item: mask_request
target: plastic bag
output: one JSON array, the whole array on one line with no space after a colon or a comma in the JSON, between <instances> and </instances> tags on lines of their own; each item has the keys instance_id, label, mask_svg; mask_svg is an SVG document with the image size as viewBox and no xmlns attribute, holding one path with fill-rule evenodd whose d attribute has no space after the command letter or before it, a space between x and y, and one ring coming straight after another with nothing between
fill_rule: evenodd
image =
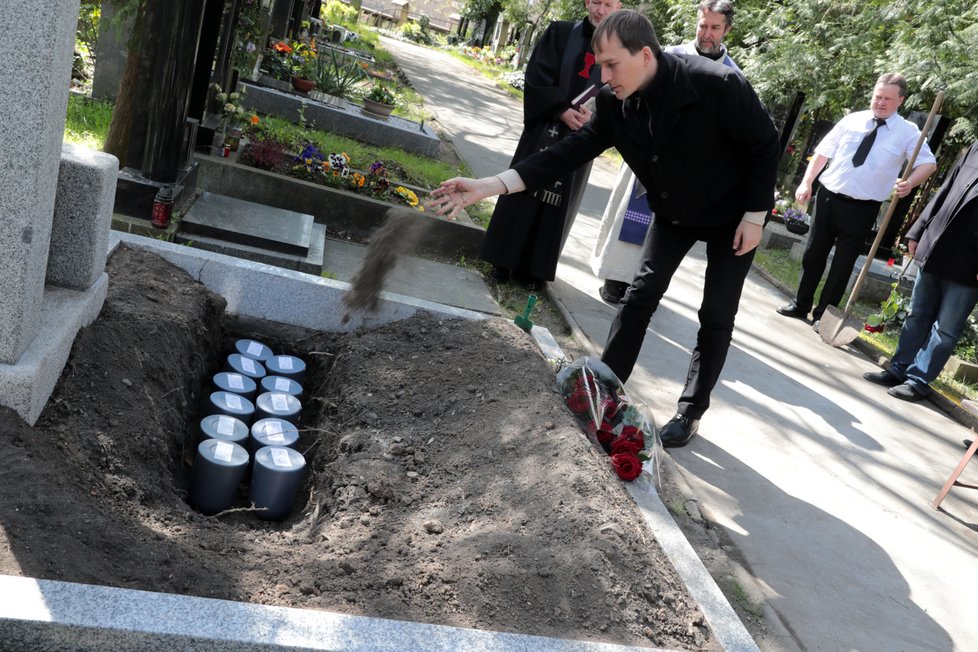
<instances>
[{"instance_id":1,"label":"plastic bag","mask_svg":"<svg viewBox=\"0 0 978 652\"><path fill-rule=\"evenodd\" d=\"M628 397L621 382L610 368L600 360L584 357L561 370L557 375L557 382L565 402L581 423L588 437L596 447L609 455L612 468L621 479L630 481L647 472L658 483L658 467L663 450L655 425L647 406L635 402Z\"/></svg>"}]
</instances>

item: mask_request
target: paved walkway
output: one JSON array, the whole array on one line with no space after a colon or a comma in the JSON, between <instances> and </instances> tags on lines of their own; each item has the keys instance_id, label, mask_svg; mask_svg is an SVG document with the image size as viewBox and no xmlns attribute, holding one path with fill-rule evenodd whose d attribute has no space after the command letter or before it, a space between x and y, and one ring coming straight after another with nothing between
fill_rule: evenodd
<instances>
[{"instance_id":1,"label":"paved walkway","mask_svg":"<svg viewBox=\"0 0 978 652\"><path fill-rule=\"evenodd\" d=\"M786 298L757 274L751 274L746 284L734 340L721 382L693 443L671 453L708 518L725 528L742 554L761 592L783 627L778 650L972 650L978 648L978 559L978 492L954 489L939 512L928 506L963 453L960 440L971 433L929 404L900 403L860 377L876 366L852 348L831 349L804 323L779 317L773 310ZM491 174L507 167L521 124L520 104L467 67L443 53L384 40L476 175ZM672 417L695 340L704 264L703 250L695 250L677 274L652 323L628 390L649 404L659 424ZM601 349L614 311L596 296L600 281L590 273L589 258L597 227L616 169L599 162L550 289L597 351ZM978 484L978 462L961 479Z\"/></svg>"}]
</instances>

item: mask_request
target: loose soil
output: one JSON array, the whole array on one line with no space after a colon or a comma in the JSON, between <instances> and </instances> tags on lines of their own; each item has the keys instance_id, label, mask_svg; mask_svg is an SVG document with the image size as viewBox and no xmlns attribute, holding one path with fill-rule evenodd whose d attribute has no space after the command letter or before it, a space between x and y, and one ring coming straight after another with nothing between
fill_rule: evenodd
<instances>
[{"instance_id":1,"label":"loose soil","mask_svg":"<svg viewBox=\"0 0 978 652\"><path fill-rule=\"evenodd\" d=\"M109 259L110 292L98 320L80 332L60 382L35 427L26 426L11 410L0 407L0 573L510 632L686 650L718 650L718 643L603 455L591 446L557 393L553 372L527 335L507 321L443 321L429 315L350 334L311 333L269 323L245 323L224 313L224 301L181 271L147 251L122 247ZM301 356L309 366L300 424L308 471L292 513L282 522L263 521L248 507L244 488L234 510L208 518L186 504L189 474L207 381L240 336L262 339L277 352Z\"/></svg>"}]
</instances>

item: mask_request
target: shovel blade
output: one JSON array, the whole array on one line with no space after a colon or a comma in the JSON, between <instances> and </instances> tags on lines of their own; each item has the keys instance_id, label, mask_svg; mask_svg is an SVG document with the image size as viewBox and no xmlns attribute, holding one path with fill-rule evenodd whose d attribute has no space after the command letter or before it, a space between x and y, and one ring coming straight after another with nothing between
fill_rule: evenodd
<instances>
[{"instance_id":1,"label":"shovel blade","mask_svg":"<svg viewBox=\"0 0 978 652\"><path fill-rule=\"evenodd\" d=\"M854 341L859 335L863 326L862 321L849 315L833 306L828 306L822 315L819 322L819 334L824 342L834 347L844 346Z\"/></svg>"}]
</instances>

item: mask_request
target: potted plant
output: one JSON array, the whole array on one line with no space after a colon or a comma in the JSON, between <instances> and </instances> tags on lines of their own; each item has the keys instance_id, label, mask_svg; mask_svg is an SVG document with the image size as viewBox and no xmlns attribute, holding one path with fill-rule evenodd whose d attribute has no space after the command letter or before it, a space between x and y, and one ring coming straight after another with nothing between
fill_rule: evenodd
<instances>
[{"instance_id":1,"label":"potted plant","mask_svg":"<svg viewBox=\"0 0 978 652\"><path fill-rule=\"evenodd\" d=\"M789 232L801 235L806 234L810 228L810 216L805 212L793 207L789 207L780 214L786 228Z\"/></svg>"},{"instance_id":2,"label":"potted plant","mask_svg":"<svg viewBox=\"0 0 978 652\"><path fill-rule=\"evenodd\" d=\"M247 124L256 125L259 120L258 115L246 111L240 103L245 91L227 93L216 83L211 85L215 93L214 99L219 104L218 114L220 118L216 132L216 146L227 145L231 151L237 151L242 133L242 127Z\"/></svg>"},{"instance_id":3,"label":"potted plant","mask_svg":"<svg viewBox=\"0 0 978 652\"><path fill-rule=\"evenodd\" d=\"M396 106L396 95L380 82L375 82L371 89L363 98L364 106L364 110L373 114L385 117L389 116Z\"/></svg>"},{"instance_id":4,"label":"potted plant","mask_svg":"<svg viewBox=\"0 0 978 652\"><path fill-rule=\"evenodd\" d=\"M311 46L300 43L293 46L292 61L292 74L291 81L293 88L301 93L306 93L316 87L316 76L318 65L318 61L316 52Z\"/></svg>"},{"instance_id":5,"label":"potted plant","mask_svg":"<svg viewBox=\"0 0 978 652\"><path fill-rule=\"evenodd\" d=\"M315 76L317 89L323 93L339 97L348 97L356 84L365 77L364 65L352 57L345 61L337 55L336 50L327 47L328 57L323 53L317 61Z\"/></svg>"},{"instance_id":6,"label":"potted plant","mask_svg":"<svg viewBox=\"0 0 978 652\"><path fill-rule=\"evenodd\" d=\"M286 42L280 41L275 43L266 50L262 62L262 70L265 74L259 80L261 84L281 90L289 90L292 73L292 64L291 60L292 48Z\"/></svg>"}]
</instances>

